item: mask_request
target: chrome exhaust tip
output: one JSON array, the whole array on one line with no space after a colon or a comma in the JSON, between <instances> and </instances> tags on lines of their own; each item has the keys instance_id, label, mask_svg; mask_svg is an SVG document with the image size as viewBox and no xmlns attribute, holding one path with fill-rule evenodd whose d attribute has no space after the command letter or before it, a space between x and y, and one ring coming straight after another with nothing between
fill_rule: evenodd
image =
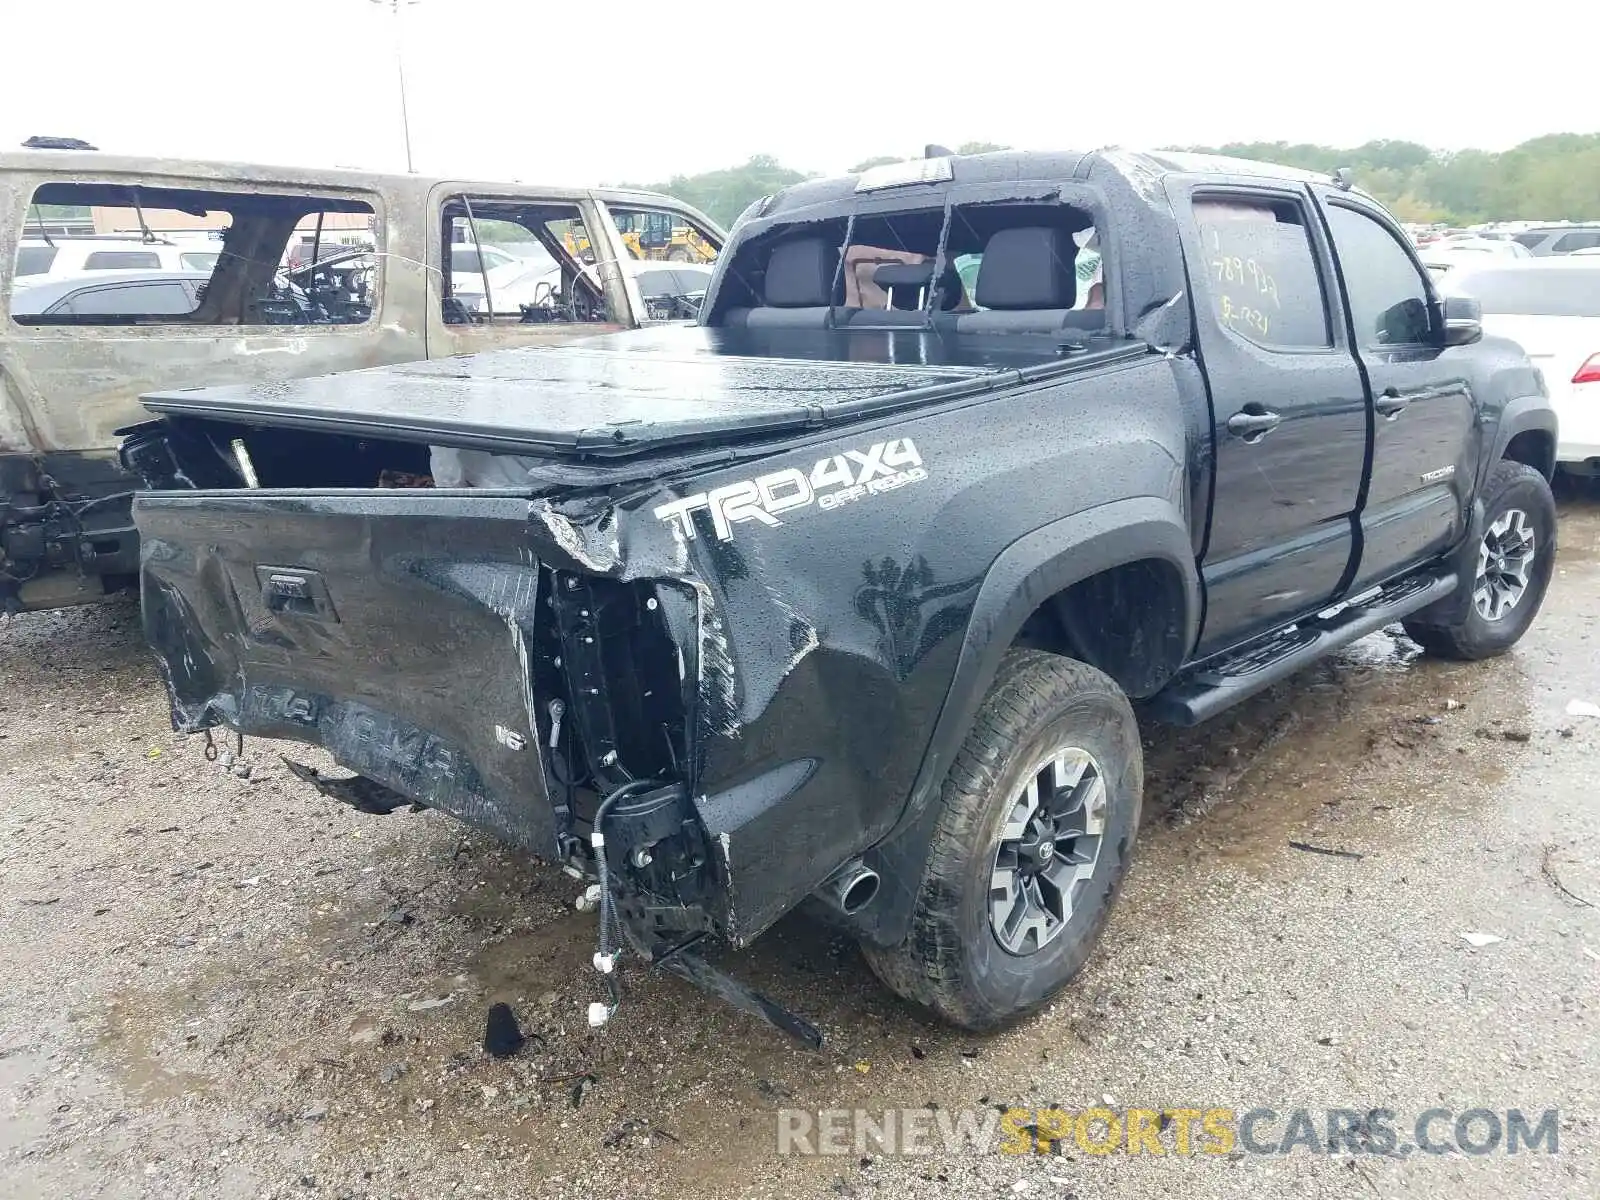
<instances>
[{"instance_id":1,"label":"chrome exhaust tip","mask_svg":"<svg viewBox=\"0 0 1600 1200\"><path fill-rule=\"evenodd\" d=\"M817 897L835 911L845 916L853 916L871 903L878 893L880 882L879 874L858 859L845 865L825 882L816 892Z\"/></svg>"}]
</instances>

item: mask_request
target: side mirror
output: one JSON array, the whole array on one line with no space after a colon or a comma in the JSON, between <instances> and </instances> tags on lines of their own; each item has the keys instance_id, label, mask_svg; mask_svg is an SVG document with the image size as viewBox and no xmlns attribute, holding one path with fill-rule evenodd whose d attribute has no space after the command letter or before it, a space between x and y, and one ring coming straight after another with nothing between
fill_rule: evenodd
<instances>
[{"instance_id":1,"label":"side mirror","mask_svg":"<svg viewBox=\"0 0 1600 1200\"><path fill-rule=\"evenodd\" d=\"M1444 346L1462 346L1480 341L1483 335L1481 302L1474 298L1459 296L1449 296L1443 300L1444 336Z\"/></svg>"}]
</instances>

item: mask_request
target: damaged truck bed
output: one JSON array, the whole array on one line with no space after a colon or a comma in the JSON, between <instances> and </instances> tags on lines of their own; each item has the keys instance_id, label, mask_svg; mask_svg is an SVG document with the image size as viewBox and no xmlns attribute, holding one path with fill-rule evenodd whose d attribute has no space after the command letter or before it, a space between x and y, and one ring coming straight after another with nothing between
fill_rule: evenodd
<instances>
[{"instance_id":1,"label":"damaged truck bed","mask_svg":"<svg viewBox=\"0 0 1600 1200\"><path fill-rule=\"evenodd\" d=\"M745 944L895 820L922 747L914 744L938 698L907 693L903 676L918 659L919 616L972 598L981 563L965 563L965 579L936 581L926 556L935 513L908 520L909 491L896 498L902 542L886 542L876 504L929 478L919 442L879 423L924 405L955 406L1020 382L1024 372L974 355L936 366L742 357L720 353L735 338L676 328L609 345L504 352L281 383L152 394L145 404L168 418L133 433L125 458L160 489L140 496L146 624L166 666L178 728L195 731L221 722L246 734L320 743L347 768L543 855L570 860L599 796L631 780L727 781L728 788L693 796L693 814L721 887L700 897L719 932ZM422 475L443 446L513 457L531 483L526 491L372 487L385 468ZM835 560L819 579L806 517L826 522ZM789 757L780 743L806 727L844 743ZM1050 374L1128 359L1127 348L1103 348ZM662 474L719 470L692 490L663 484ZM751 543L746 532L792 529L793 546ZM843 700L878 699L840 730ZM862 434L839 442L835 426L863 422ZM775 467L773 438L797 447ZM898 739L899 762L884 763L880 752Z\"/></svg>"},{"instance_id":2,"label":"damaged truck bed","mask_svg":"<svg viewBox=\"0 0 1600 1200\"><path fill-rule=\"evenodd\" d=\"M144 620L170 687L174 725L320 744L359 780L343 789L378 811L407 800L438 809L599 882L601 968L615 1002L618 951L662 964L813 1043L817 1031L708 966L697 951L707 937L743 946L800 904L849 930L888 986L964 1028L989 1029L1045 1004L1085 963L1126 870L1138 824L1143 775L1133 701L1161 720L1196 723L1362 634L1401 619L1428 650L1470 659L1506 649L1532 621L1549 575L1555 523L1546 480L1555 427L1537 375L1516 347L1482 338L1471 310L1439 299L1416 263L1418 298L1376 316L1406 354L1373 349L1338 280L1367 271L1366 250L1329 241L1319 221L1337 206L1383 230L1389 218L1360 193L1287 171L1181 158L1005 154L906 163L844 180L807 182L751 206L732 235L695 324L279 383L160 392L144 400L158 418L124 432L123 465L138 474Z\"/></svg>"}]
</instances>

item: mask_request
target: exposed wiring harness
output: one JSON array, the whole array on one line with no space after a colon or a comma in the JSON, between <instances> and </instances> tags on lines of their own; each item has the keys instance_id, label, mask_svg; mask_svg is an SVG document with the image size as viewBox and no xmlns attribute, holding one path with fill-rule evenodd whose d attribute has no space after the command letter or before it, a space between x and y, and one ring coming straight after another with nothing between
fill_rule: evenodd
<instances>
[{"instance_id":1,"label":"exposed wiring harness","mask_svg":"<svg viewBox=\"0 0 1600 1200\"><path fill-rule=\"evenodd\" d=\"M613 951L612 927L615 920L603 828L603 821L613 805L625 797L656 786L656 781L640 779L628 782L613 790L602 800L595 813L590 840L595 854L599 889L599 917L598 948L593 960L594 967L605 979L610 1001L591 1003L588 1012L589 1025L596 1028L605 1024L620 1006L621 993L615 970L621 951L620 943Z\"/></svg>"}]
</instances>

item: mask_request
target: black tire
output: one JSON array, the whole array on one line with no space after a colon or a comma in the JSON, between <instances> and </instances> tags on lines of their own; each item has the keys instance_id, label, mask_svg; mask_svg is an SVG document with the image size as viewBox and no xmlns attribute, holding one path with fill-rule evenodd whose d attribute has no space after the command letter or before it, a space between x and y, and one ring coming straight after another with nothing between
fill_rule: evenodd
<instances>
[{"instance_id":1,"label":"black tire","mask_svg":"<svg viewBox=\"0 0 1600 1200\"><path fill-rule=\"evenodd\" d=\"M1526 589L1510 609L1494 620L1479 607L1476 598L1482 579L1463 579L1462 585L1472 590L1465 617L1450 625L1411 620L1403 622L1407 634L1432 656L1465 661L1481 660L1504 653L1524 635L1539 611L1552 574L1555 560L1557 520L1552 487L1540 472L1531 467L1509 460L1496 463L1484 485L1485 531L1508 513L1522 512L1535 541Z\"/></svg>"},{"instance_id":2,"label":"black tire","mask_svg":"<svg viewBox=\"0 0 1600 1200\"><path fill-rule=\"evenodd\" d=\"M1101 932L1126 870L1139 822L1143 782L1142 749L1137 725L1127 698L1109 677L1085 664L1039 651L1009 650L941 789L942 810L925 865L907 940L894 948L862 947L872 970L889 988L953 1024L976 1032L996 1029L1041 1007L1082 969ZM1078 747L1091 756L1105 785L1104 827L1093 869L1058 932L1031 953L1016 955L1004 948L991 923L988 895L1003 823L1031 768L1057 747Z\"/></svg>"}]
</instances>

